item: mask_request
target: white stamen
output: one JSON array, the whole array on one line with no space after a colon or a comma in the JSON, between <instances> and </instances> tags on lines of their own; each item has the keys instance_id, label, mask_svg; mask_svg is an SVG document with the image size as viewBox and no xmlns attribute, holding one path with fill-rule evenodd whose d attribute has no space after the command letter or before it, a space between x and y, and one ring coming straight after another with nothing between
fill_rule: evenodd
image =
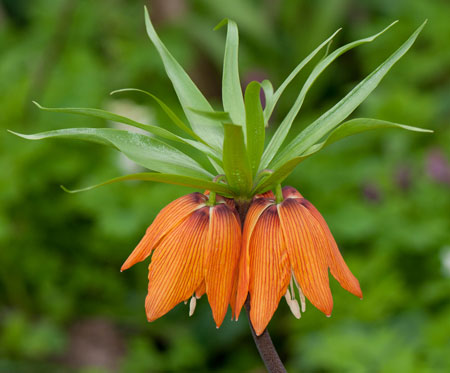
<instances>
[{"instance_id":1,"label":"white stamen","mask_svg":"<svg viewBox=\"0 0 450 373\"><path fill-rule=\"evenodd\" d=\"M196 297L194 296L193 295L190 301L189 308L189 316L191 317L194 313L196 306Z\"/></svg>"},{"instance_id":2,"label":"white stamen","mask_svg":"<svg viewBox=\"0 0 450 373\"><path fill-rule=\"evenodd\" d=\"M299 292L300 299L301 305L301 312L303 312L304 313L306 309L306 303L305 296L302 291L301 288L297 282L294 275L292 275L292 279L293 278L297 288Z\"/></svg>"},{"instance_id":3,"label":"white stamen","mask_svg":"<svg viewBox=\"0 0 450 373\"><path fill-rule=\"evenodd\" d=\"M289 289L287 289L285 296L287 304L288 302L288 305L291 301L292 300L291 295L289 291Z\"/></svg>"},{"instance_id":4,"label":"white stamen","mask_svg":"<svg viewBox=\"0 0 450 373\"><path fill-rule=\"evenodd\" d=\"M294 277L292 274L290 282L290 286L291 298L294 299L295 299L295 292L293 284L293 277Z\"/></svg>"},{"instance_id":5,"label":"white stamen","mask_svg":"<svg viewBox=\"0 0 450 373\"><path fill-rule=\"evenodd\" d=\"M291 297L291 292L290 294L289 289L287 289L285 296L286 301L290 309L294 316L298 319L301 317L300 308L298 303L297 300L296 300Z\"/></svg>"},{"instance_id":6,"label":"white stamen","mask_svg":"<svg viewBox=\"0 0 450 373\"><path fill-rule=\"evenodd\" d=\"M300 287L298 288L299 292L301 305L301 311L304 312L305 312L306 308L306 302L305 297Z\"/></svg>"},{"instance_id":7,"label":"white stamen","mask_svg":"<svg viewBox=\"0 0 450 373\"><path fill-rule=\"evenodd\" d=\"M186 306L188 302L188 300L185 300L184 303Z\"/></svg>"},{"instance_id":8,"label":"white stamen","mask_svg":"<svg viewBox=\"0 0 450 373\"><path fill-rule=\"evenodd\" d=\"M290 309L294 316L295 317L298 319L300 319L301 316L300 309L299 305L297 300L293 300L289 303L288 304Z\"/></svg>"}]
</instances>

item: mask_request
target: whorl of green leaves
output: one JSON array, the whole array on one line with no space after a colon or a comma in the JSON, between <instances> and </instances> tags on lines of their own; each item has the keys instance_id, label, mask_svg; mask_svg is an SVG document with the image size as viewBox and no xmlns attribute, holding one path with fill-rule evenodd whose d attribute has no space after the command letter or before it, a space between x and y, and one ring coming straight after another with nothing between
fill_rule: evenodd
<instances>
[{"instance_id":1,"label":"whorl of green leaves","mask_svg":"<svg viewBox=\"0 0 450 373\"><path fill-rule=\"evenodd\" d=\"M428 130L370 118L358 118L345 121L377 86L390 69L411 47L424 26L426 21L388 58L335 105L309 125L283 147L292 125L300 110L308 91L319 76L336 58L353 48L373 41L397 22L393 23L377 34L345 45L328 54L330 43L339 30L328 38L307 56L275 91L270 81L250 82L243 93L239 77L238 54L239 37L236 23L225 18L215 29L227 25L223 70L222 91L223 111L215 111L181 66L167 49L156 33L146 9L145 22L148 35L159 53L168 77L171 81L185 115L185 120L178 117L173 110L154 94L138 89L122 89L111 93L135 91L148 95L165 113L168 117L186 136L177 135L159 126L146 124L103 110L87 108L47 108L35 103L42 110L90 116L118 122L145 130L148 135L122 130L107 128L82 128L64 129L28 135L11 132L26 139L35 140L47 138L73 138L97 143L113 147L138 164L152 171L119 177L94 186L72 191L76 192L124 180L143 180L183 185L199 189L207 189L229 197L249 199L255 194L269 190L284 180L300 162L329 145L343 138L365 131L381 128L397 128L421 132L433 132ZM265 129L277 103L285 89L305 66L326 46L328 52L316 65L300 90L297 99L265 147ZM182 151L179 145L192 147L203 153L210 161L211 167L207 169ZM260 99L261 88L265 95L266 105L263 110ZM226 174L220 183L213 180L218 174Z\"/></svg>"}]
</instances>

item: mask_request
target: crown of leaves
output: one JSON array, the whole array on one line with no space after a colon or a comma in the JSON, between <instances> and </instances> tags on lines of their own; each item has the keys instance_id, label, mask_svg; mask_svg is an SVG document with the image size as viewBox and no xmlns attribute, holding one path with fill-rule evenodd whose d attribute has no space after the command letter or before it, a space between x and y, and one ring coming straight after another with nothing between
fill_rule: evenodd
<instances>
[{"instance_id":1,"label":"crown of leaves","mask_svg":"<svg viewBox=\"0 0 450 373\"><path fill-rule=\"evenodd\" d=\"M145 20L148 35L159 53L168 76L172 83L189 125L160 99L151 93L138 89L131 88L118 90L111 93L134 91L146 94L158 104L176 126L185 133L186 137L177 135L161 127L142 123L107 111L89 108L47 108L35 103L39 108L47 111L85 115L118 122L145 130L151 135L110 128L75 128L50 131L29 135L11 132L21 137L32 140L48 138L71 138L93 142L113 147L138 164L152 171L119 177L96 185L70 192L76 192L123 180L143 180L183 185L195 188L208 189L228 197L246 199L273 188L284 180L299 163L329 145L345 137L377 128L397 128L422 132L433 132L429 130L371 118L357 118L345 121L377 86L390 69L411 47L424 26L426 21L389 57L336 104L314 121L284 146L293 122L301 108L307 93L317 78L336 58L355 47L373 41L394 25L397 21L375 35L349 43L328 54L329 46L339 29L302 60L275 92L269 80L250 82L242 93L238 65L238 29L236 23L228 19L223 20L215 29L227 25L227 32L224 57L222 88L223 111L215 111L211 105L158 37L146 9ZM285 89L304 67L323 49L327 50L325 56L317 63L306 80L295 102L265 146L265 130L276 105ZM180 144L183 148L187 145L204 152L212 167L206 168L179 149ZM261 106L260 93L262 88L266 102L265 109ZM218 174L226 177L217 178Z\"/></svg>"}]
</instances>

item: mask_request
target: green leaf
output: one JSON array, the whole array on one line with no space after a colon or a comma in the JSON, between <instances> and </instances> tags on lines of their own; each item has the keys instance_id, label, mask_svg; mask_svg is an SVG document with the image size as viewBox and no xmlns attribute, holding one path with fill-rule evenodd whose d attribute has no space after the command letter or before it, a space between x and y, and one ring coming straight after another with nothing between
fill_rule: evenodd
<instances>
[{"instance_id":1,"label":"green leaf","mask_svg":"<svg viewBox=\"0 0 450 373\"><path fill-rule=\"evenodd\" d=\"M237 24L233 21L225 18L215 29L222 27L227 22L227 35L225 47L223 70L222 89L222 97L224 110L230 114L233 123L237 124L245 122L245 111L241 85L239 76L238 55L239 38Z\"/></svg>"},{"instance_id":2,"label":"green leaf","mask_svg":"<svg viewBox=\"0 0 450 373\"><path fill-rule=\"evenodd\" d=\"M109 94L113 95L117 93L130 92L137 92L142 93L147 95L157 102L157 103L161 108L177 127L178 127L183 131L198 141L207 144L194 132L161 100L156 96L147 91L141 89L131 88L123 88L125 89L114 90Z\"/></svg>"},{"instance_id":3,"label":"green leaf","mask_svg":"<svg viewBox=\"0 0 450 373\"><path fill-rule=\"evenodd\" d=\"M320 50L330 42L341 29L338 29L337 31L321 44L304 59L297 66L291 73L277 90L274 94L269 97L266 96L266 106L264 112L266 123L268 121L280 97L286 88L290 83L306 65L307 63L311 61Z\"/></svg>"},{"instance_id":4,"label":"green leaf","mask_svg":"<svg viewBox=\"0 0 450 373\"><path fill-rule=\"evenodd\" d=\"M294 120L301 108L307 93L313 84L323 71L337 58L344 53L360 45L371 42L384 33L398 21L395 21L380 32L374 35L345 45L339 48L335 51L321 60L315 67L303 86L296 101L276 131L266 149L262 162L262 168L266 168L280 148L286 138ZM329 44L328 43L327 49L328 51Z\"/></svg>"},{"instance_id":5,"label":"green leaf","mask_svg":"<svg viewBox=\"0 0 450 373\"><path fill-rule=\"evenodd\" d=\"M46 138L66 138L77 139L114 147L136 163L142 166L155 171L175 174L206 179L210 179L214 176L205 170L194 160L175 148L166 144L160 140L139 134L117 129L77 128L44 132L30 135L21 134L11 131L10 132L25 139L34 140L38 140Z\"/></svg>"},{"instance_id":6,"label":"green leaf","mask_svg":"<svg viewBox=\"0 0 450 373\"><path fill-rule=\"evenodd\" d=\"M231 191L229 189L225 184L218 183L188 176L183 176L171 174L155 173L138 173L115 178L109 180L95 185L75 190L70 190L62 186L63 190L69 193L76 193L91 190L95 188L122 181L135 180L150 181L185 186L197 189L205 189L219 193L224 196L228 197L232 197Z\"/></svg>"},{"instance_id":7,"label":"green leaf","mask_svg":"<svg viewBox=\"0 0 450 373\"><path fill-rule=\"evenodd\" d=\"M268 102L271 102L273 99L274 91L272 83L268 80L265 80L261 82L261 86L263 89L265 97L265 107L267 107L268 106ZM265 123L265 127L269 126L268 125L269 118L265 115L264 118Z\"/></svg>"},{"instance_id":8,"label":"green leaf","mask_svg":"<svg viewBox=\"0 0 450 373\"><path fill-rule=\"evenodd\" d=\"M247 195L250 191L252 187L252 170L247 155L244 141L244 137L242 127L234 124L224 124L223 164L227 181L231 188L236 191L241 195Z\"/></svg>"},{"instance_id":9,"label":"green leaf","mask_svg":"<svg viewBox=\"0 0 450 373\"><path fill-rule=\"evenodd\" d=\"M179 142L185 142L181 138L169 131L163 128L156 126L140 123L129 118L103 110L90 108L51 108L45 107L34 101L32 102L40 109L46 111L80 115L99 118L111 121L125 124L142 129L148 132L166 139Z\"/></svg>"},{"instance_id":10,"label":"green leaf","mask_svg":"<svg viewBox=\"0 0 450 373\"><path fill-rule=\"evenodd\" d=\"M417 132L430 133L434 131L426 129L370 118L356 118L345 122L329 134L325 140L312 146L300 156L292 159L284 164L267 178L259 182L255 190L256 193L262 193L271 188L275 185L281 183L294 169L302 161L326 147L346 137L367 131L378 129L391 128L397 128Z\"/></svg>"},{"instance_id":11,"label":"green leaf","mask_svg":"<svg viewBox=\"0 0 450 373\"><path fill-rule=\"evenodd\" d=\"M187 108L191 111L205 118L212 119L221 123L226 122L231 122L231 118L229 113L228 112L218 111L208 111L198 110L194 108Z\"/></svg>"},{"instance_id":12,"label":"green leaf","mask_svg":"<svg viewBox=\"0 0 450 373\"><path fill-rule=\"evenodd\" d=\"M310 125L304 130L277 156L272 165L271 168L275 169L289 160L304 152L349 116L367 97L378 85L382 79L392 67L410 48L425 25L426 20L411 36L408 40L381 65L361 82L339 102Z\"/></svg>"},{"instance_id":13,"label":"green leaf","mask_svg":"<svg viewBox=\"0 0 450 373\"><path fill-rule=\"evenodd\" d=\"M209 144L217 149L221 149L223 141L223 128L217 121L211 120L201 116L189 110L189 107L199 110L208 111L213 111L212 107L181 66L170 53L159 38L151 22L147 9L145 7L145 22L148 35L155 46L162 60L168 76L172 83L181 104L194 132Z\"/></svg>"},{"instance_id":14,"label":"green leaf","mask_svg":"<svg viewBox=\"0 0 450 373\"><path fill-rule=\"evenodd\" d=\"M261 86L259 82L254 81L249 83L246 89L245 94L246 124L246 129L247 137L246 135L247 152L253 173L254 176L258 170L261 157L263 153L264 147L265 131L263 110L261 105L260 96Z\"/></svg>"},{"instance_id":15,"label":"green leaf","mask_svg":"<svg viewBox=\"0 0 450 373\"><path fill-rule=\"evenodd\" d=\"M309 156L330 145L344 138L360 133L376 129L393 128L397 128L415 132L432 133L432 130L415 127L392 122L370 118L357 118L344 122L327 136L326 140L312 146L302 154L302 157Z\"/></svg>"},{"instance_id":16,"label":"green leaf","mask_svg":"<svg viewBox=\"0 0 450 373\"><path fill-rule=\"evenodd\" d=\"M220 164L222 163L221 158L221 153L207 145L203 142L187 139L174 134L166 129L156 126L148 125L137 122L129 118L105 111L97 109L85 108L50 108L44 107L33 101L34 104L41 109L47 111L81 115L99 118L131 125L131 126L143 129L153 134L169 140L175 141L181 143L187 144L213 158ZM123 90L119 90L113 92L118 92ZM126 89L129 90L136 90L134 89Z\"/></svg>"},{"instance_id":17,"label":"green leaf","mask_svg":"<svg viewBox=\"0 0 450 373\"><path fill-rule=\"evenodd\" d=\"M257 194L263 193L270 189L273 189L276 185L281 183L286 177L288 177L298 164L302 161L308 157L296 157L290 160L284 164L267 177L259 181L258 185L256 187L252 193L252 195Z\"/></svg>"}]
</instances>

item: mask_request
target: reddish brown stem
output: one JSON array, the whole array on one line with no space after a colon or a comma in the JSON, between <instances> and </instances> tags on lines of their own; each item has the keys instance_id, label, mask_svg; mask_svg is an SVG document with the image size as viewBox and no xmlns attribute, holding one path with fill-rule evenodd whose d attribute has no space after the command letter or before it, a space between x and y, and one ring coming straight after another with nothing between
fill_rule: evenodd
<instances>
[{"instance_id":1,"label":"reddish brown stem","mask_svg":"<svg viewBox=\"0 0 450 373\"><path fill-rule=\"evenodd\" d=\"M248 295L245 304L245 306L253 339L260 355L267 369L271 373L286 373L286 370L274 346L267 328L264 331L261 335L257 336L250 319L250 295ZM249 201L236 201L237 209L238 210L241 222L241 226L243 227L245 219L250 203Z\"/></svg>"}]
</instances>

